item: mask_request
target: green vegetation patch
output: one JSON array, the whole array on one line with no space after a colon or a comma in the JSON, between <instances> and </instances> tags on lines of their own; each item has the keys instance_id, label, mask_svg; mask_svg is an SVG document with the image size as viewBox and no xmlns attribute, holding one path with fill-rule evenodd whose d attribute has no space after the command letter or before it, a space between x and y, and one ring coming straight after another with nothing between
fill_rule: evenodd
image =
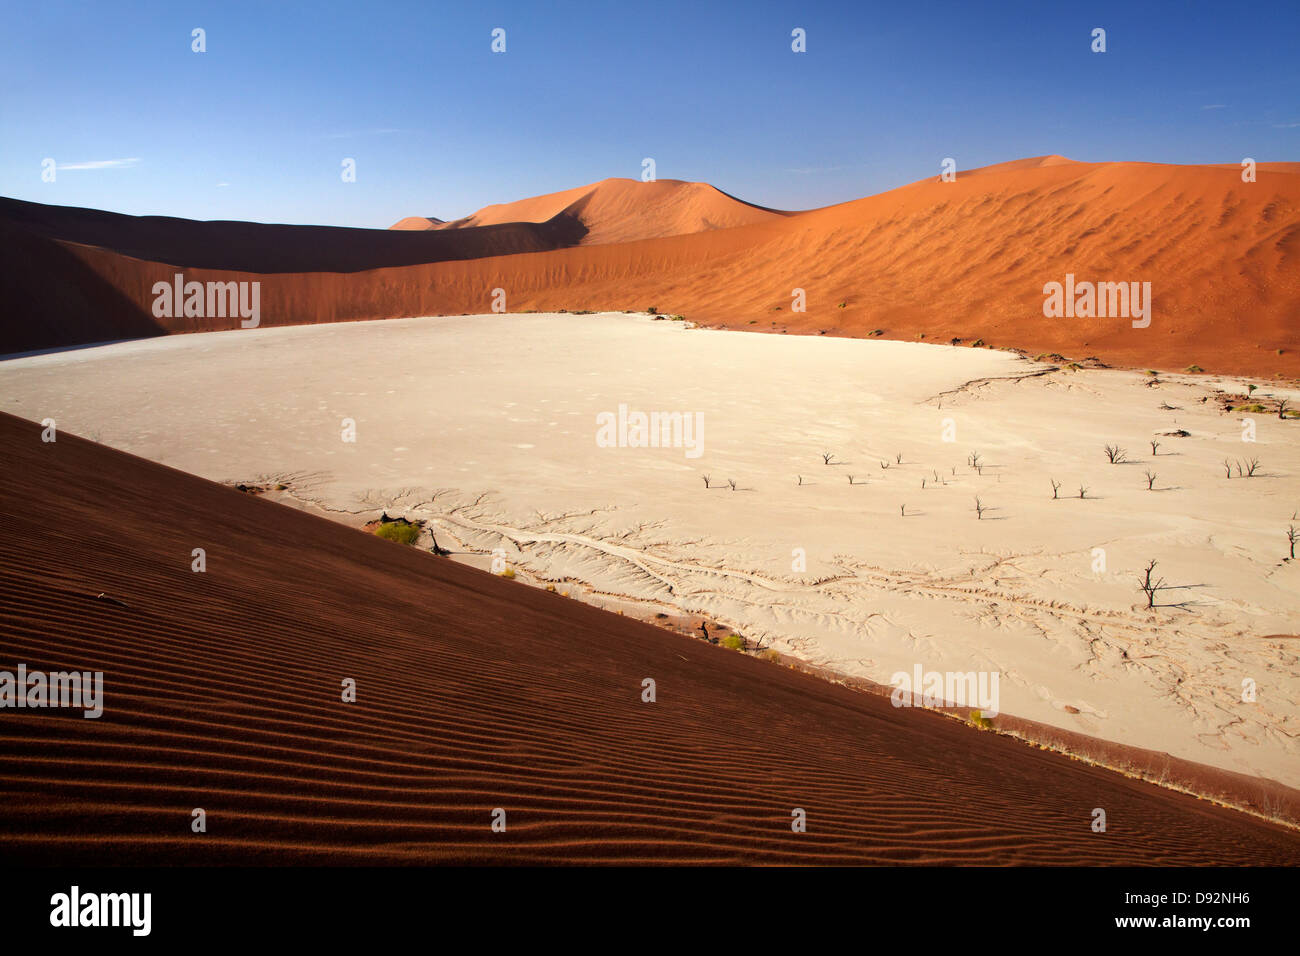
<instances>
[{"instance_id":1,"label":"green vegetation patch","mask_svg":"<svg viewBox=\"0 0 1300 956\"><path fill-rule=\"evenodd\" d=\"M383 522L373 531L376 535L387 540L406 545L413 545L419 537L420 529L419 525L401 522Z\"/></svg>"}]
</instances>

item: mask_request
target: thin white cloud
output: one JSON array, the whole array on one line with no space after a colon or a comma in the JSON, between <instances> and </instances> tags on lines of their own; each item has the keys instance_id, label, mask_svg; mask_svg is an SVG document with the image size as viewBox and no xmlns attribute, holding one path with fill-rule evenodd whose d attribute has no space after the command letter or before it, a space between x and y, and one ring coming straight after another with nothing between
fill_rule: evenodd
<instances>
[{"instance_id":1,"label":"thin white cloud","mask_svg":"<svg viewBox=\"0 0 1300 956\"><path fill-rule=\"evenodd\" d=\"M1202 110L1213 110L1222 109L1226 108L1226 104L1211 104L1202 106Z\"/></svg>"},{"instance_id":2,"label":"thin white cloud","mask_svg":"<svg viewBox=\"0 0 1300 956\"><path fill-rule=\"evenodd\" d=\"M1291 122L1293 123L1273 124L1273 128L1286 129L1295 128L1300 127L1300 122Z\"/></svg>"},{"instance_id":3,"label":"thin white cloud","mask_svg":"<svg viewBox=\"0 0 1300 956\"><path fill-rule=\"evenodd\" d=\"M140 158L127 158L122 159L91 161L76 163L56 164L56 169L60 171L69 170L93 170L115 168L128 168L136 165L140 162Z\"/></svg>"},{"instance_id":4,"label":"thin white cloud","mask_svg":"<svg viewBox=\"0 0 1300 956\"><path fill-rule=\"evenodd\" d=\"M228 182L220 182L215 185L219 188L226 187L230 185Z\"/></svg>"}]
</instances>

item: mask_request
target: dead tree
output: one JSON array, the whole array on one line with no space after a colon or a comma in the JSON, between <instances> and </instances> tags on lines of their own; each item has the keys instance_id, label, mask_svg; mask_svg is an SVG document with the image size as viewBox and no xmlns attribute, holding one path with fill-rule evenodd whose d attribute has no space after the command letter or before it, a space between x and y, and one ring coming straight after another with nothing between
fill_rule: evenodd
<instances>
[{"instance_id":1,"label":"dead tree","mask_svg":"<svg viewBox=\"0 0 1300 956\"><path fill-rule=\"evenodd\" d=\"M1153 484L1157 477L1157 475L1149 470L1145 471L1145 476L1148 482L1148 490L1153 490Z\"/></svg>"},{"instance_id":2,"label":"dead tree","mask_svg":"<svg viewBox=\"0 0 1300 956\"><path fill-rule=\"evenodd\" d=\"M982 516L986 508L979 497L975 497L975 509L977 513L977 520L982 520Z\"/></svg>"},{"instance_id":3,"label":"dead tree","mask_svg":"<svg viewBox=\"0 0 1300 956\"><path fill-rule=\"evenodd\" d=\"M1153 579L1153 572L1157 563L1153 558L1144 570L1144 574L1139 580L1139 586L1146 596L1148 601L1147 607L1152 610L1155 606L1154 599L1157 593L1163 586L1164 578Z\"/></svg>"},{"instance_id":4,"label":"dead tree","mask_svg":"<svg viewBox=\"0 0 1300 956\"><path fill-rule=\"evenodd\" d=\"M1188 603L1182 602L1171 604L1156 604L1155 601L1161 591L1187 587L1166 585L1164 577L1156 578L1153 573L1157 563L1153 558L1144 569L1142 576L1138 579L1140 588L1146 596L1148 609L1155 609L1161 607L1186 608Z\"/></svg>"},{"instance_id":5,"label":"dead tree","mask_svg":"<svg viewBox=\"0 0 1300 956\"><path fill-rule=\"evenodd\" d=\"M1294 559L1297 539L1300 534L1294 525L1290 525L1287 532L1290 548L1290 558Z\"/></svg>"},{"instance_id":6,"label":"dead tree","mask_svg":"<svg viewBox=\"0 0 1300 956\"><path fill-rule=\"evenodd\" d=\"M1061 484L1052 478L1051 483L1053 492L1052 496L1054 500L1058 499L1058 494Z\"/></svg>"},{"instance_id":7,"label":"dead tree","mask_svg":"<svg viewBox=\"0 0 1300 956\"><path fill-rule=\"evenodd\" d=\"M1125 450L1116 445L1105 445L1105 453L1110 463L1115 464L1126 462L1126 454Z\"/></svg>"},{"instance_id":8,"label":"dead tree","mask_svg":"<svg viewBox=\"0 0 1300 956\"><path fill-rule=\"evenodd\" d=\"M822 453L824 464L828 465L831 463L831 459L834 457L832 453Z\"/></svg>"},{"instance_id":9,"label":"dead tree","mask_svg":"<svg viewBox=\"0 0 1300 956\"><path fill-rule=\"evenodd\" d=\"M1153 457L1157 456L1157 450L1161 443L1157 440L1151 440L1150 443L1151 448Z\"/></svg>"}]
</instances>

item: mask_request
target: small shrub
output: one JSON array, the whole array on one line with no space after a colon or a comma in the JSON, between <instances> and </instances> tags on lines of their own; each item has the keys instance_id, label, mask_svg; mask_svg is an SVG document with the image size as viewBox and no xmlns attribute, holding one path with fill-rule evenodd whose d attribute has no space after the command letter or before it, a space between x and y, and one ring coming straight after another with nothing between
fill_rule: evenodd
<instances>
[{"instance_id":1,"label":"small shrub","mask_svg":"<svg viewBox=\"0 0 1300 956\"><path fill-rule=\"evenodd\" d=\"M743 650L744 646L744 638L737 634L730 634L723 638L721 642L723 647L734 650Z\"/></svg>"},{"instance_id":2,"label":"small shrub","mask_svg":"<svg viewBox=\"0 0 1300 956\"><path fill-rule=\"evenodd\" d=\"M769 648L762 652L761 656L763 660L774 662L779 662L781 659L781 654L774 649Z\"/></svg>"},{"instance_id":3,"label":"small shrub","mask_svg":"<svg viewBox=\"0 0 1300 956\"><path fill-rule=\"evenodd\" d=\"M982 730L991 730L993 726L991 718L985 717L980 710L972 710L969 714L969 723L974 726Z\"/></svg>"},{"instance_id":4,"label":"small shrub","mask_svg":"<svg viewBox=\"0 0 1300 956\"><path fill-rule=\"evenodd\" d=\"M373 532L378 536L387 540L406 545L413 545L419 536L420 530L418 525L393 522L383 522Z\"/></svg>"},{"instance_id":5,"label":"small shrub","mask_svg":"<svg viewBox=\"0 0 1300 956\"><path fill-rule=\"evenodd\" d=\"M654 315L658 314L658 310L656 306L652 306L647 309L648 314Z\"/></svg>"},{"instance_id":6,"label":"small shrub","mask_svg":"<svg viewBox=\"0 0 1300 956\"><path fill-rule=\"evenodd\" d=\"M507 579L513 580L516 576L514 569L510 567L507 567L502 571L497 575Z\"/></svg>"},{"instance_id":7,"label":"small shrub","mask_svg":"<svg viewBox=\"0 0 1300 956\"><path fill-rule=\"evenodd\" d=\"M1200 373L1204 371L1199 365L1193 364L1186 367L1185 371L1191 373Z\"/></svg>"}]
</instances>

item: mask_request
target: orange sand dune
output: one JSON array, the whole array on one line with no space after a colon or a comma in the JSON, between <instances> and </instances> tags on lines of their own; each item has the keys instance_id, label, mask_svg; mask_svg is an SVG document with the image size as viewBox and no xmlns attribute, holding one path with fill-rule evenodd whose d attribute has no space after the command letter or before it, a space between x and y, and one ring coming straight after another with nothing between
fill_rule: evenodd
<instances>
[{"instance_id":1,"label":"orange sand dune","mask_svg":"<svg viewBox=\"0 0 1300 956\"><path fill-rule=\"evenodd\" d=\"M796 214L766 214L762 221L682 235L592 244L605 228L636 232L620 204L648 184L627 183L594 206L611 211L583 224L566 212L545 220L413 232L348 230L386 235L399 246L359 241L357 259L367 268L263 276L263 325L490 311L494 289L504 289L508 310L647 309L683 314L698 322L749 330L974 342L1167 370L1196 364L1210 372L1300 377L1296 330L1300 317L1300 164L1262 164L1255 183L1242 183L1239 167L1077 162L1044 157L959 173L954 183L932 178L865 199ZM171 280L174 268L121 255L102 226L39 232L60 242L65 254L45 266L31 257L26 274L8 277L0 294L35 302L60 280L67 254L141 313L131 322L109 315L96 339L106 339L151 322L152 283ZM1150 282L1153 305L1150 327L1134 329L1129 318L1048 318L1043 315L1044 284L1064 281L1067 273L1088 282ZM431 236L490 245L481 229L552 229L541 250L407 265L415 251L399 243ZM0 328L0 352L86 342L88 320L44 305L38 325L11 315ZM511 215L544 215L583 203L580 190L508 206ZM252 279L275 270L236 250L245 275L190 269L196 280ZM236 327L230 319L158 319L159 328L171 332ZM7 204L0 211L18 232L31 232L36 214ZM792 313L792 289L806 291L807 311ZM74 218L83 211L39 207L45 216ZM393 249L402 255L384 268L368 268ZM565 225L584 234L568 241L554 234ZM244 225L249 232L306 228Z\"/></svg>"},{"instance_id":2,"label":"orange sand dune","mask_svg":"<svg viewBox=\"0 0 1300 956\"><path fill-rule=\"evenodd\" d=\"M613 178L594 184L514 202L487 206L470 216L447 223L410 217L394 225L392 229L416 229L445 230L520 222L545 223L560 217L575 217L586 229L582 244L605 244L682 235L752 224L786 216L791 214L745 203L707 184L664 179L652 182Z\"/></svg>"},{"instance_id":3,"label":"orange sand dune","mask_svg":"<svg viewBox=\"0 0 1300 956\"><path fill-rule=\"evenodd\" d=\"M66 710L0 710L0 852L10 864L398 863L561 862L1300 864L1300 834L921 711L893 709L886 697L862 693L466 567L65 434L47 445L36 424L0 414L0 437L9 465L0 492L0 670L104 672L104 712L97 720ZM1107 812L1107 833L1090 830L1096 806ZM207 833L190 831L195 808L206 811ZM206 572L192 571L192 549L206 549ZM790 829L795 808L806 812L807 833ZM641 702L645 678L656 681L656 702ZM506 832L490 829L495 807L506 812ZM356 681L356 703L340 700L346 679Z\"/></svg>"}]
</instances>

